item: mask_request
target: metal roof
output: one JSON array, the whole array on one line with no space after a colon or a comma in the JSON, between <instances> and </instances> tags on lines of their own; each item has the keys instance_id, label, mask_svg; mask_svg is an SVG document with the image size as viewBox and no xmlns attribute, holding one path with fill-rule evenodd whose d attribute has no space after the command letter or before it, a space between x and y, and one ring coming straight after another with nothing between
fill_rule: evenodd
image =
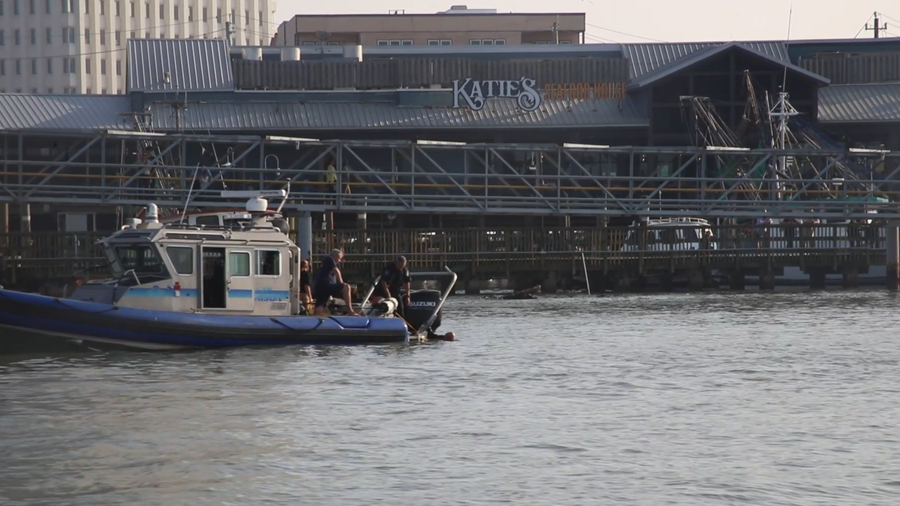
<instances>
[{"instance_id":1,"label":"metal roof","mask_svg":"<svg viewBox=\"0 0 900 506\"><path fill-rule=\"evenodd\" d=\"M780 66L784 66L791 71L823 84L829 84L829 79L792 64L787 60L782 60L770 55L756 50L749 46L736 43L729 43L720 45L703 48L670 64L647 73L631 82L628 86L629 89L641 88L682 71L706 59L730 50L737 50L745 52Z\"/></svg>"},{"instance_id":2,"label":"metal roof","mask_svg":"<svg viewBox=\"0 0 900 506\"><path fill-rule=\"evenodd\" d=\"M780 61L789 61L787 49L783 42L769 41L761 42L734 42L730 43L714 42L690 43L645 43L621 44L623 56L631 60L631 78L636 79L705 48L735 44L746 47Z\"/></svg>"},{"instance_id":3,"label":"metal roof","mask_svg":"<svg viewBox=\"0 0 900 506\"><path fill-rule=\"evenodd\" d=\"M878 84L867 84L833 85L819 89L818 120L823 123L871 123L900 122L900 83L882 83Z\"/></svg>"},{"instance_id":4,"label":"metal roof","mask_svg":"<svg viewBox=\"0 0 900 506\"><path fill-rule=\"evenodd\" d=\"M223 40L191 39L129 39L127 50L127 90L132 91L158 92L171 91L189 91L234 90L234 83L227 41Z\"/></svg>"},{"instance_id":5,"label":"metal roof","mask_svg":"<svg viewBox=\"0 0 900 506\"><path fill-rule=\"evenodd\" d=\"M134 119L121 114L130 111L130 100L127 96L79 95L46 95L0 94L0 130L71 131L97 131L111 129L131 129Z\"/></svg>"},{"instance_id":6,"label":"metal roof","mask_svg":"<svg viewBox=\"0 0 900 506\"><path fill-rule=\"evenodd\" d=\"M482 110L476 111L465 108L454 109L449 107L399 107L395 104L375 103L227 103L189 103L181 118L181 124L185 130L212 131L361 130L373 128L397 130L412 129L543 128L634 127L646 126L648 121L630 100L585 100L579 101L545 100L538 110L529 113L518 110L515 99L494 99L486 104ZM172 130L175 126L175 117L170 105L162 103L151 104L152 130Z\"/></svg>"}]
</instances>

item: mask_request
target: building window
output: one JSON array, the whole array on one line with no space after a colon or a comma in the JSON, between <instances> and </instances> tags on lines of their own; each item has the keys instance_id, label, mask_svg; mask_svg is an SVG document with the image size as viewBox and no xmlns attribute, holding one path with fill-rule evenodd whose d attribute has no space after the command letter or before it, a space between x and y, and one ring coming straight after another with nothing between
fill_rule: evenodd
<instances>
[{"instance_id":1,"label":"building window","mask_svg":"<svg viewBox=\"0 0 900 506\"><path fill-rule=\"evenodd\" d=\"M69 73L73 73L73 75L76 71L76 62L75 58L69 58Z\"/></svg>"},{"instance_id":2,"label":"building window","mask_svg":"<svg viewBox=\"0 0 900 506\"><path fill-rule=\"evenodd\" d=\"M151 9L150 4L149 2L145 2L145 17L146 19L150 19L151 17Z\"/></svg>"},{"instance_id":3,"label":"building window","mask_svg":"<svg viewBox=\"0 0 900 506\"><path fill-rule=\"evenodd\" d=\"M47 45L52 44L52 29L47 27L46 32L46 41ZM64 27L63 32L65 35L65 29Z\"/></svg>"},{"instance_id":4,"label":"building window","mask_svg":"<svg viewBox=\"0 0 900 506\"><path fill-rule=\"evenodd\" d=\"M84 31L84 40L85 44L90 44L90 29L86 28Z\"/></svg>"},{"instance_id":5,"label":"building window","mask_svg":"<svg viewBox=\"0 0 900 506\"><path fill-rule=\"evenodd\" d=\"M130 16L131 18L135 18L136 16L136 4L133 0L131 3L130 1Z\"/></svg>"},{"instance_id":6,"label":"building window","mask_svg":"<svg viewBox=\"0 0 900 506\"><path fill-rule=\"evenodd\" d=\"M16 46L20 45L20 30L15 30L14 35L14 42Z\"/></svg>"},{"instance_id":7,"label":"building window","mask_svg":"<svg viewBox=\"0 0 900 506\"><path fill-rule=\"evenodd\" d=\"M151 35L149 31L148 31L146 32L145 33L145 39L150 39L151 37Z\"/></svg>"},{"instance_id":8,"label":"building window","mask_svg":"<svg viewBox=\"0 0 900 506\"><path fill-rule=\"evenodd\" d=\"M173 5L173 18L176 22L177 21L179 20L179 6L175 5L174 7Z\"/></svg>"},{"instance_id":9,"label":"building window","mask_svg":"<svg viewBox=\"0 0 900 506\"><path fill-rule=\"evenodd\" d=\"M53 89L54 88L50 87L47 92L49 94L53 94Z\"/></svg>"},{"instance_id":10,"label":"building window","mask_svg":"<svg viewBox=\"0 0 900 506\"><path fill-rule=\"evenodd\" d=\"M85 74L90 75L91 73L91 61L90 57L85 59L85 63L84 70Z\"/></svg>"},{"instance_id":11,"label":"building window","mask_svg":"<svg viewBox=\"0 0 900 506\"><path fill-rule=\"evenodd\" d=\"M193 21L194 15L194 10L193 6L188 6L188 21Z\"/></svg>"},{"instance_id":12,"label":"building window","mask_svg":"<svg viewBox=\"0 0 900 506\"><path fill-rule=\"evenodd\" d=\"M100 14L101 16L105 16L105 6L106 0L101 0L99 1L100 9Z\"/></svg>"},{"instance_id":13,"label":"building window","mask_svg":"<svg viewBox=\"0 0 900 506\"><path fill-rule=\"evenodd\" d=\"M4 46L5 44L5 32L2 30L0 30L0 46Z\"/></svg>"},{"instance_id":14,"label":"building window","mask_svg":"<svg viewBox=\"0 0 900 506\"><path fill-rule=\"evenodd\" d=\"M101 59L101 75L106 75L107 71L106 59Z\"/></svg>"},{"instance_id":15,"label":"building window","mask_svg":"<svg viewBox=\"0 0 900 506\"><path fill-rule=\"evenodd\" d=\"M216 21L221 24L222 22L222 17L221 8L217 8Z\"/></svg>"},{"instance_id":16,"label":"building window","mask_svg":"<svg viewBox=\"0 0 900 506\"><path fill-rule=\"evenodd\" d=\"M90 88L86 88L85 93L89 95L92 94L92 89Z\"/></svg>"},{"instance_id":17,"label":"building window","mask_svg":"<svg viewBox=\"0 0 900 506\"><path fill-rule=\"evenodd\" d=\"M32 75L37 75L38 71L38 67L36 58L31 60L32 66L31 64L32 70Z\"/></svg>"},{"instance_id":18,"label":"building window","mask_svg":"<svg viewBox=\"0 0 900 506\"><path fill-rule=\"evenodd\" d=\"M202 10L202 21L205 22L208 20L208 11L207 7L203 7Z\"/></svg>"},{"instance_id":19,"label":"building window","mask_svg":"<svg viewBox=\"0 0 900 506\"><path fill-rule=\"evenodd\" d=\"M65 13L73 13L73 0L62 0L62 12Z\"/></svg>"},{"instance_id":20,"label":"building window","mask_svg":"<svg viewBox=\"0 0 900 506\"><path fill-rule=\"evenodd\" d=\"M164 20L165 18L165 8L164 4L160 4L159 7L159 16L161 20Z\"/></svg>"},{"instance_id":21,"label":"building window","mask_svg":"<svg viewBox=\"0 0 900 506\"><path fill-rule=\"evenodd\" d=\"M116 31L115 34L115 44L116 46L120 46L121 44L121 33L120 31Z\"/></svg>"},{"instance_id":22,"label":"building window","mask_svg":"<svg viewBox=\"0 0 900 506\"><path fill-rule=\"evenodd\" d=\"M377 43L378 46L412 46L414 41L410 40L378 40ZM337 45L337 43L334 44Z\"/></svg>"},{"instance_id":23,"label":"building window","mask_svg":"<svg viewBox=\"0 0 900 506\"><path fill-rule=\"evenodd\" d=\"M118 0L116 0L114 6L115 4L115 16L118 17L121 15L120 12L120 1Z\"/></svg>"},{"instance_id":24,"label":"building window","mask_svg":"<svg viewBox=\"0 0 900 506\"><path fill-rule=\"evenodd\" d=\"M249 25L250 23L249 10L245 10L245 25Z\"/></svg>"},{"instance_id":25,"label":"building window","mask_svg":"<svg viewBox=\"0 0 900 506\"><path fill-rule=\"evenodd\" d=\"M90 14L90 1L86 1L85 4L85 14Z\"/></svg>"},{"instance_id":26,"label":"building window","mask_svg":"<svg viewBox=\"0 0 900 506\"><path fill-rule=\"evenodd\" d=\"M469 41L470 46L471 45L482 45L482 41L479 39L473 39Z\"/></svg>"},{"instance_id":27,"label":"building window","mask_svg":"<svg viewBox=\"0 0 900 506\"><path fill-rule=\"evenodd\" d=\"M135 39L136 37L136 33L135 31L131 31L130 34L130 39Z\"/></svg>"},{"instance_id":28,"label":"building window","mask_svg":"<svg viewBox=\"0 0 900 506\"><path fill-rule=\"evenodd\" d=\"M122 64L121 60L116 60L116 74L117 76L121 76L122 74Z\"/></svg>"},{"instance_id":29,"label":"building window","mask_svg":"<svg viewBox=\"0 0 900 506\"><path fill-rule=\"evenodd\" d=\"M46 14L52 14L52 10L51 3L53 0L46 0Z\"/></svg>"},{"instance_id":30,"label":"building window","mask_svg":"<svg viewBox=\"0 0 900 506\"><path fill-rule=\"evenodd\" d=\"M504 39L496 39L493 41L494 45L504 45L506 44L506 40Z\"/></svg>"},{"instance_id":31,"label":"building window","mask_svg":"<svg viewBox=\"0 0 900 506\"><path fill-rule=\"evenodd\" d=\"M31 15L35 15L36 11L35 2L35 0L29 0L29 12Z\"/></svg>"},{"instance_id":32,"label":"building window","mask_svg":"<svg viewBox=\"0 0 900 506\"><path fill-rule=\"evenodd\" d=\"M47 73L48 75L53 73L53 68L52 64L53 62L52 58L48 58L47 63Z\"/></svg>"},{"instance_id":33,"label":"building window","mask_svg":"<svg viewBox=\"0 0 900 506\"><path fill-rule=\"evenodd\" d=\"M18 0L13 0L13 14L17 16L18 14L19 16L19 4Z\"/></svg>"},{"instance_id":34,"label":"building window","mask_svg":"<svg viewBox=\"0 0 900 506\"><path fill-rule=\"evenodd\" d=\"M5 60L0 60L0 75L6 76Z\"/></svg>"},{"instance_id":35,"label":"building window","mask_svg":"<svg viewBox=\"0 0 900 506\"><path fill-rule=\"evenodd\" d=\"M76 36L75 37L76 32L74 27L63 28L63 34L64 42L70 44L74 44Z\"/></svg>"},{"instance_id":36,"label":"building window","mask_svg":"<svg viewBox=\"0 0 900 506\"><path fill-rule=\"evenodd\" d=\"M32 88L32 94L36 94L38 93L38 89L35 87L36 88Z\"/></svg>"},{"instance_id":37,"label":"building window","mask_svg":"<svg viewBox=\"0 0 900 506\"><path fill-rule=\"evenodd\" d=\"M3 16L4 14L4 5L2 0L0 0L0 16Z\"/></svg>"},{"instance_id":38,"label":"building window","mask_svg":"<svg viewBox=\"0 0 900 506\"><path fill-rule=\"evenodd\" d=\"M452 45L452 41L447 39L439 39L441 40L433 39L429 39L427 42L429 46L448 46Z\"/></svg>"},{"instance_id":39,"label":"building window","mask_svg":"<svg viewBox=\"0 0 900 506\"><path fill-rule=\"evenodd\" d=\"M30 34L31 43L32 45L36 45L37 44L37 40L36 29L31 29Z\"/></svg>"},{"instance_id":40,"label":"building window","mask_svg":"<svg viewBox=\"0 0 900 506\"><path fill-rule=\"evenodd\" d=\"M259 16L258 20L258 24L261 28L263 25L263 11L259 11L258 14Z\"/></svg>"},{"instance_id":41,"label":"building window","mask_svg":"<svg viewBox=\"0 0 900 506\"><path fill-rule=\"evenodd\" d=\"M105 88L103 88L101 92L102 95L106 95L107 93L107 89Z\"/></svg>"},{"instance_id":42,"label":"building window","mask_svg":"<svg viewBox=\"0 0 900 506\"><path fill-rule=\"evenodd\" d=\"M21 75L21 60L17 59L15 60L16 74L17 75Z\"/></svg>"},{"instance_id":43,"label":"building window","mask_svg":"<svg viewBox=\"0 0 900 506\"><path fill-rule=\"evenodd\" d=\"M105 45L106 43L105 30L101 30L99 36L100 34L100 45Z\"/></svg>"}]
</instances>

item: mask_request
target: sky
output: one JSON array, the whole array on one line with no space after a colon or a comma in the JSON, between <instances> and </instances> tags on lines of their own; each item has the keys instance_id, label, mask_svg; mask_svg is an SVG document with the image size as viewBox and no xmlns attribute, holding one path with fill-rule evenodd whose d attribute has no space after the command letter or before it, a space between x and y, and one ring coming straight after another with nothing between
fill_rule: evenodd
<instances>
[{"instance_id":1,"label":"sky","mask_svg":"<svg viewBox=\"0 0 900 506\"><path fill-rule=\"evenodd\" d=\"M311 2L307 0L277 0L276 20L280 23L298 14L361 13L387 14L389 10L404 10L408 13L433 13L446 10L453 4L463 4L471 8L495 8L500 12L584 12L586 16L586 43L661 41L666 42L756 40L792 40L834 38L872 38L874 32L861 30L867 22L873 27L872 12L879 12L888 26L882 37L900 37L900 0L757 0L749 1L727 0L627 0L620 3L600 0L555 0L551 2L528 0L345 0L337 4Z\"/></svg>"}]
</instances>

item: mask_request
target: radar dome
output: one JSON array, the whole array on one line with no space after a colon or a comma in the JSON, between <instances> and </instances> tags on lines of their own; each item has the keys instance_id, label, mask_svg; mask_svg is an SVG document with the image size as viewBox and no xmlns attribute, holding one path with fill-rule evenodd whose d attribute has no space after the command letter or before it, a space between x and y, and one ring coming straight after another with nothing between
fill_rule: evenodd
<instances>
[{"instance_id":1,"label":"radar dome","mask_svg":"<svg viewBox=\"0 0 900 506\"><path fill-rule=\"evenodd\" d=\"M263 213L267 212L268 208L268 201L261 197L256 197L249 200L246 205L246 211L252 213Z\"/></svg>"}]
</instances>

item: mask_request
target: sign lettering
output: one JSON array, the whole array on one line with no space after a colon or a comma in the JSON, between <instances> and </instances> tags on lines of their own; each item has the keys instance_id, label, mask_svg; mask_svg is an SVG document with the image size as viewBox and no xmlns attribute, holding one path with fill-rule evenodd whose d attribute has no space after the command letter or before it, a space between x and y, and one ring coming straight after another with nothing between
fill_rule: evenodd
<instances>
[{"instance_id":1,"label":"sign lettering","mask_svg":"<svg viewBox=\"0 0 900 506\"><path fill-rule=\"evenodd\" d=\"M496 80L478 81L468 78L461 80L453 80L453 108L456 109L464 106L476 111L481 110L489 98L515 98L520 109L527 112L535 111L541 105L542 99L540 94L535 88L537 82L533 79L524 77L518 80Z\"/></svg>"},{"instance_id":2,"label":"sign lettering","mask_svg":"<svg viewBox=\"0 0 900 506\"><path fill-rule=\"evenodd\" d=\"M543 86L544 98L554 100L585 100L589 99L604 100L623 100L626 96L626 83L598 83L594 84L582 83L564 83L560 84L546 84Z\"/></svg>"}]
</instances>

